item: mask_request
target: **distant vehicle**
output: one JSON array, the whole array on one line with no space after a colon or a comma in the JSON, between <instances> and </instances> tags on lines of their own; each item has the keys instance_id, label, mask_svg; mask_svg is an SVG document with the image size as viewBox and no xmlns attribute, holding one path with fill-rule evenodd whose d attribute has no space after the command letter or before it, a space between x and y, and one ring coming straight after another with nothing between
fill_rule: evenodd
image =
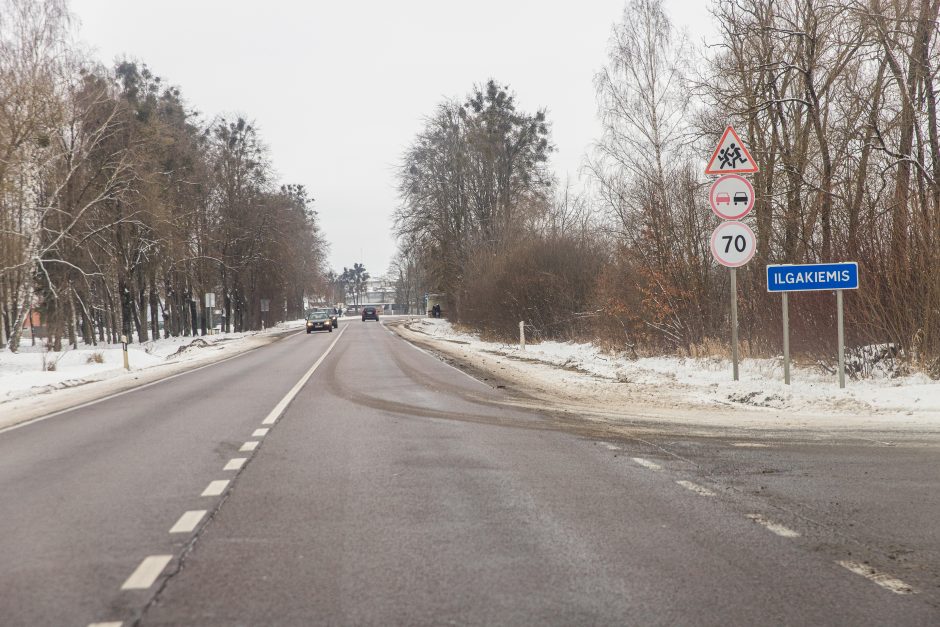
<instances>
[{"instance_id":1,"label":"distant vehicle","mask_svg":"<svg viewBox=\"0 0 940 627\"><path fill-rule=\"evenodd\" d=\"M362 309L362 322L366 321L368 319L379 321L379 313L376 307L368 306Z\"/></svg>"},{"instance_id":2,"label":"distant vehicle","mask_svg":"<svg viewBox=\"0 0 940 627\"><path fill-rule=\"evenodd\" d=\"M731 198L728 193L718 193L716 196L716 204L731 204Z\"/></svg>"},{"instance_id":3,"label":"distant vehicle","mask_svg":"<svg viewBox=\"0 0 940 627\"><path fill-rule=\"evenodd\" d=\"M326 330L332 333L333 327L333 323L328 313L321 311L314 311L309 314L306 321L306 331L308 334L317 330Z\"/></svg>"},{"instance_id":4,"label":"distant vehicle","mask_svg":"<svg viewBox=\"0 0 940 627\"><path fill-rule=\"evenodd\" d=\"M733 199L734 205L741 203L747 204L748 200L748 195L744 192L735 192Z\"/></svg>"},{"instance_id":5,"label":"distant vehicle","mask_svg":"<svg viewBox=\"0 0 940 627\"><path fill-rule=\"evenodd\" d=\"M312 310L313 312L320 313L326 313L330 318L333 329L338 328L338 316L334 309L328 308L320 308Z\"/></svg>"}]
</instances>

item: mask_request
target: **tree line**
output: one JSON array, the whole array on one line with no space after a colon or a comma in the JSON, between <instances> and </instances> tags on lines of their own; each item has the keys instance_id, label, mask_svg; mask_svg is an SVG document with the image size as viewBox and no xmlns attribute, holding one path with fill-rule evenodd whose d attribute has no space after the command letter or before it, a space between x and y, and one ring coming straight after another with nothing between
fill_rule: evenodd
<instances>
[{"instance_id":1,"label":"tree line","mask_svg":"<svg viewBox=\"0 0 940 627\"><path fill-rule=\"evenodd\" d=\"M367 288L370 275L366 270L364 264L356 262L352 268L344 267L341 273L330 270L325 275L325 282L328 296L331 306L341 302L351 303L358 306L361 298Z\"/></svg>"},{"instance_id":2,"label":"tree line","mask_svg":"<svg viewBox=\"0 0 940 627\"><path fill-rule=\"evenodd\" d=\"M509 338L514 332L513 320L526 319L545 337L591 337L617 348L699 355L729 342L728 272L713 262L707 239L717 222L708 206L704 163L727 124L734 124L761 168L753 178L757 206L747 219L758 237L756 257L738 273L742 334L746 352L776 355L781 343L779 298L765 292L765 264L859 261L863 288L846 296L850 344L889 343L910 362L940 375L940 165L935 79L938 71L938 0L712 0L710 7L719 32L707 42L693 42L675 28L661 0L630 0L610 36L608 55L595 79L602 132L584 163L590 190L575 196L547 174L551 131L543 110L530 115L516 111L511 90L494 82L475 88L467 100L442 102L406 151L398 175L401 205L395 216L401 252L394 266L403 285L420 267L425 291L448 293L451 318ZM790 299L794 349L810 356L833 355L835 341L833 296L820 293Z\"/></svg>"},{"instance_id":3,"label":"tree line","mask_svg":"<svg viewBox=\"0 0 940 627\"><path fill-rule=\"evenodd\" d=\"M60 0L1 0L0 5L0 310L2 339L10 350L17 351L29 312L38 310L52 349L80 343L115 342L123 334L131 340L207 333L206 293L218 294L224 331L256 329L261 325L261 298L271 302L267 323L303 315L304 295L321 286L321 266L325 245L307 189L300 185L279 185L272 171L269 154L255 126L241 117L204 120L188 106L179 90L153 73L146 65L125 59L109 69L84 56L75 42L66 5Z\"/></svg>"}]
</instances>

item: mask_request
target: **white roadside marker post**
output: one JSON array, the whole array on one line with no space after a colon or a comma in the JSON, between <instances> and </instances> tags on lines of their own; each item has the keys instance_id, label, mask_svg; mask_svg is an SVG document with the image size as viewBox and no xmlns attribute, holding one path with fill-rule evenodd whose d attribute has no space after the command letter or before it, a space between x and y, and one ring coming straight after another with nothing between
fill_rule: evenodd
<instances>
[{"instance_id":1,"label":"white roadside marker post","mask_svg":"<svg viewBox=\"0 0 940 627\"><path fill-rule=\"evenodd\" d=\"M520 340L519 344L520 346L520 350L525 350L525 338L524 325L524 321L519 321L519 328Z\"/></svg>"},{"instance_id":2,"label":"white roadside marker post","mask_svg":"<svg viewBox=\"0 0 940 627\"><path fill-rule=\"evenodd\" d=\"M122 335L121 337L123 357L123 364L125 371L130 369L129 365L128 344L128 339L126 335Z\"/></svg>"}]
</instances>

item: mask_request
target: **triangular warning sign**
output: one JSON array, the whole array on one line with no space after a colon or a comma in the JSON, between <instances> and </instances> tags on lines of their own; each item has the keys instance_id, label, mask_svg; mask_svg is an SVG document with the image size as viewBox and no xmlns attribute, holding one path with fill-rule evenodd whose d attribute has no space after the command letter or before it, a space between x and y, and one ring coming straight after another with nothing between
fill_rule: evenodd
<instances>
[{"instance_id":1,"label":"triangular warning sign","mask_svg":"<svg viewBox=\"0 0 940 627\"><path fill-rule=\"evenodd\" d=\"M705 174L710 175L753 173L758 172L758 167L755 161L735 131L732 126L728 126L706 167Z\"/></svg>"}]
</instances>

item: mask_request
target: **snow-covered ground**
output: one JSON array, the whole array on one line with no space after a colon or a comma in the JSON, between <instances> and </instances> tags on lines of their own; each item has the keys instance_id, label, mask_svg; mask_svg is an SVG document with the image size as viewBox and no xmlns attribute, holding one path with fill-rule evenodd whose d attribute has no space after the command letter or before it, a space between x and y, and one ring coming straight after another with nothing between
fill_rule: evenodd
<instances>
[{"instance_id":1,"label":"snow-covered ground","mask_svg":"<svg viewBox=\"0 0 940 627\"><path fill-rule=\"evenodd\" d=\"M853 424L866 423L940 426L940 382L920 374L899 377L877 376L857 380L847 379L846 388L840 390L835 374L826 373L822 369L791 366L791 386L784 385L781 359L745 359L740 364L740 381L733 382L730 360L716 358L702 359L663 357L632 359L624 355L609 354L590 344L547 342L529 345L522 351L517 344L505 344L481 341L478 336L457 331L446 320L424 319L409 321L403 331L414 340L423 341L472 365L523 385L536 393L552 393L578 401L592 401L608 410L625 401L633 407L718 410L718 414L729 415L728 410L744 410L790 419L796 417L829 417L834 425L842 417L851 416ZM812 424L800 419L799 425Z\"/></svg>"},{"instance_id":2,"label":"snow-covered ground","mask_svg":"<svg viewBox=\"0 0 940 627\"><path fill-rule=\"evenodd\" d=\"M130 371L123 369L122 348L120 344L101 344L89 347L79 343L79 349L67 348L59 353L47 351L39 341L34 347L27 338L17 354L0 349L0 427L13 420L13 414L30 404L30 399L52 392L94 384L104 394L117 388L132 385L134 380L141 381L183 370L230 356L270 341L276 336L290 330L303 328L303 319L284 323L260 332L231 333L197 337L183 337L162 339L138 344L130 344L128 348Z\"/></svg>"}]
</instances>

